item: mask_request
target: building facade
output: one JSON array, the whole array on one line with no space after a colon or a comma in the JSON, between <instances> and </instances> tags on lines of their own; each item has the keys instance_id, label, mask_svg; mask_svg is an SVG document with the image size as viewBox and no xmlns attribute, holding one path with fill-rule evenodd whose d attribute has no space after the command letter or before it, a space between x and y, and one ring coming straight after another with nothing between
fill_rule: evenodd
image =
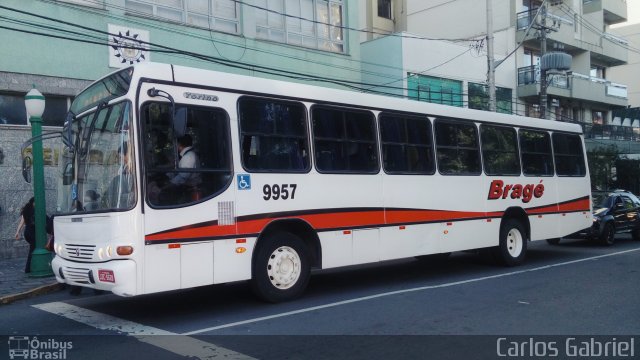
<instances>
[{"instance_id":1,"label":"building facade","mask_svg":"<svg viewBox=\"0 0 640 360\"><path fill-rule=\"evenodd\" d=\"M640 108L640 82L636 80L640 78L640 24L634 24L614 28L613 32L628 43L630 50L627 64L611 68L609 74L611 79L617 82L621 82L628 81L628 96L629 100L628 105L632 108Z\"/></svg>"},{"instance_id":2,"label":"building facade","mask_svg":"<svg viewBox=\"0 0 640 360\"><path fill-rule=\"evenodd\" d=\"M628 60L628 41L612 33L609 26L625 21L627 16L626 0L597 1L591 0L546 0L546 12L539 11L543 0L493 0L494 55L497 62L496 81L499 86L512 90L512 111L535 117L539 114L541 38L540 24L545 19L547 52L563 52L573 56L569 73L549 75L549 118L602 125L613 122L612 111L628 104L627 85L609 80L607 74L612 67L625 64ZM441 78L466 78L469 69L449 65L457 63L479 68L471 82L487 83L486 51L487 15L485 1L461 0L455 2L436 0L391 0L392 18L386 23L380 18L366 22L377 32L406 33L402 36L390 35L401 49L410 48L415 59L402 58L397 65L407 73L432 73ZM386 41L379 38L364 42L363 51L372 56L386 48L377 44ZM460 86L454 87L452 91L459 89L461 97L474 96L474 86L463 82ZM405 79L404 90L411 97L412 85ZM389 1L369 1L370 8ZM469 53L454 59L465 47L469 48ZM466 102L473 107L475 102ZM382 16L371 14L377 18Z\"/></svg>"},{"instance_id":3,"label":"building facade","mask_svg":"<svg viewBox=\"0 0 640 360\"><path fill-rule=\"evenodd\" d=\"M361 67L357 3L343 0L33 0L4 0L0 6L4 29L0 29L3 45L0 49L0 170L2 177L0 184L0 259L25 254L27 242L13 240L21 207L33 194L32 186L22 180L20 147L31 135L24 105L24 95L34 86L45 95L44 131L59 131L74 96L94 80L120 68L144 61L168 63L242 74L339 87L339 81L361 82ZM58 142L44 142L47 198L54 199L60 151ZM52 214L54 201L47 201L47 212Z\"/></svg>"},{"instance_id":4,"label":"building facade","mask_svg":"<svg viewBox=\"0 0 640 360\"><path fill-rule=\"evenodd\" d=\"M610 26L627 21L627 0L492 0L493 53L496 66L495 74L497 111L540 117L541 80L540 61L543 53L557 52L571 55L570 68L564 71L550 71L547 77L546 117L553 120L578 122L583 125L588 149L612 147L625 158L640 155L640 123L620 116L619 112L632 104L636 84L627 84L637 78L622 65L634 62L633 47L623 33L615 33ZM488 109L487 21L489 17L485 0L366 0L366 11L361 10L361 16L370 16L365 25L373 32L362 42L362 59L380 59L381 54L388 54L388 62L363 63L363 76L367 82L380 85L376 90L416 99L478 109ZM606 185L593 183L600 188Z\"/></svg>"}]
</instances>

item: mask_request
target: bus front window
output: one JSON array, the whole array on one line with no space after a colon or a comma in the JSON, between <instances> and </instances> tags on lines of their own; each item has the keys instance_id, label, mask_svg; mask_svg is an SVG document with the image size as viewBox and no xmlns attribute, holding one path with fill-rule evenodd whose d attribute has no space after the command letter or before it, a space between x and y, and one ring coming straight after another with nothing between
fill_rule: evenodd
<instances>
[{"instance_id":1,"label":"bus front window","mask_svg":"<svg viewBox=\"0 0 640 360\"><path fill-rule=\"evenodd\" d=\"M99 106L96 111L75 120L71 126L71 138L74 143L73 149L67 148L63 155L59 170L61 189L57 205L61 213L124 210L132 208L136 203L134 158L133 153L133 139L130 127L131 123L130 103L122 102L107 106Z\"/></svg>"}]
</instances>

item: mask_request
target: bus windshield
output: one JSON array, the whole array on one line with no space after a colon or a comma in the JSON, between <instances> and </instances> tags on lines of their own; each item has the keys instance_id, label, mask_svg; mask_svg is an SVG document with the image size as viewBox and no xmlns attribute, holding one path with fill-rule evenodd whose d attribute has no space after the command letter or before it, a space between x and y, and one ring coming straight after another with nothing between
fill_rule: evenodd
<instances>
[{"instance_id":1,"label":"bus windshield","mask_svg":"<svg viewBox=\"0 0 640 360\"><path fill-rule=\"evenodd\" d=\"M99 212L131 209L136 203L135 182L135 162L133 156L133 139L131 131L131 106L128 101L108 105L100 103L95 111L73 120L68 131L74 149L66 147L60 164L61 188L58 193L57 210L61 213Z\"/></svg>"}]
</instances>

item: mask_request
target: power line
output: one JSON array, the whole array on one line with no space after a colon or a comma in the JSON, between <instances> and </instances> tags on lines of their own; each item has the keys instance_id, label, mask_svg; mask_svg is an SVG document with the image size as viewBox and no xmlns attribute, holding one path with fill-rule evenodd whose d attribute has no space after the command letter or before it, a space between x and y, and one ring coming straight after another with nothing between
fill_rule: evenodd
<instances>
[{"instance_id":1,"label":"power line","mask_svg":"<svg viewBox=\"0 0 640 360\"><path fill-rule=\"evenodd\" d=\"M580 24L586 29L597 35L601 38L625 49L640 54L640 49L632 47L628 44L624 44L611 38L607 37L607 33L600 30L594 25L586 19L579 13L572 8L565 4L561 4L559 9L567 15L577 18ZM592 44L597 45L598 44Z\"/></svg>"},{"instance_id":2,"label":"power line","mask_svg":"<svg viewBox=\"0 0 640 360\"><path fill-rule=\"evenodd\" d=\"M213 45L220 57L225 58L215 46L215 42L221 43L233 47L242 48L243 53L248 49L254 51L305 62L306 63L312 63L329 67L333 69L337 68L342 70L356 72L362 74L366 74L382 78L393 79L394 77L388 74L374 72L360 68L354 68L333 63L327 63L312 59L298 57L281 52L249 47L246 46L246 38L242 37L245 43L241 45L219 39L213 40L211 36L211 31L209 28L209 37L206 38L191 32L181 31L176 31L182 34L192 37L213 42ZM50 0L40 0L47 2L85 12L109 17L140 24L162 30L166 30L166 28L150 23L134 19L130 17L122 17L104 13L104 11L96 10L89 7L62 3ZM105 4L100 1L85 0L95 4L135 14L141 18L149 18L148 14L130 9L126 7L109 4ZM383 65L350 58L345 58L344 60L355 63L403 71L404 69L387 65ZM284 46L288 44L273 43L273 45L280 46ZM335 53L325 54L321 53L318 54L329 56Z\"/></svg>"},{"instance_id":3,"label":"power line","mask_svg":"<svg viewBox=\"0 0 640 360\"><path fill-rule=\"evenodd\" d=\"M136 40L150 47L139 49L177 55L185 55L201 60L241 69L255 71L258 67L262 73L280 76L284 76L299 80L314 81L322 81L350 88L354 90L398 97L404 97L404 91L408 91L409 89L401 87L344 80L340 80L295 72L258 65L236 62L231 62L225 59L217 58L202 54L177 49L158 44ZM93 36L90 38L97 39L87 41L66 36L55 36L51 34L34 32L25 30L25 32L35 35L45 36L68 40L83 42L99 45L114 45L107 41L106 43L100 38ZM107 32L87 27L73 23L57 20L58 23L76 27L94 32L111 36L116 36ZM25 21L15 20L17 22L27 26L37 27L41 27L51 30L50 26ZM85 33L81 33L55 28L55 32L66 32L85 37L90 37ZM23 11L14 10L18 12L51 21L52 19L44 16ZM403 94L390 93L373 89L380 88L395 90L402 90ZM20 30L3 27L10 30L19 31ZM0 5L0 8L11 9ZM442 64L432 67L433 68L443 65ZM131 48L136 47L127 46Z\"/></svg>"},{"instance_id":4,"label":"power line","mask_svg":"<svg viewBox=\"0 0 640 360\"><path fill-rule=\"evenodd\" d=\"M361 86L378 87L400 90L410 90L402 87L396 87L341 80L288 71L281 69L266 67L260 67L259 72L272 75L288 77L293 79L309 81L321 81L343 86L359 91L368 92L397 97L406 97L405 94L401 95L379 91L375 91ZM0 27L9 30L22 32L34 35L56 38L63 40L82 42L97 45L111 45L108 40L92 35L66 29L56 28L48 25L2 17L13 23L25 26L38 27L60 33L73 35L78 37L65 36L48 33L42 33L33 31L16 29L4 26ZM206 55L173 48L159 44L141 42L150 47L143 50L159 52L176 56L185 56L194 58L201 61L211 62L226 66L233 67L245 70L255 71L259 65L234 62ZM97 33L110 36L114 36L114 34L73 23L62 21L48 17L23 11L12 9L4 6L0 6L2 8L54 22L59 25L60 23ZM430 94L451 94L451 91L431 91ZM468 102L461 99L454 102L463 104ZM463 92L455 94L461 96L468 95ZM452 58L444 63L453 62ZM458 57L470 50L466 50L465 52L455 57ZM511 101L512 105L517 102Z\"/></svg>"},{"instance_id":5,"label":"power line","mask_svg":"<svg viewBox=\"0 0 640 360\"><path fill-rule=\"evenodd\" d=\"M455 39L437 38L433 38L414 35L393 34L384 33L344 26L325 23L315 20L305 18L280 12L259 6L247 3L241 0L230 0L236 3L245 6L253 8L289 18L300 20L324 26L345 30L358 32L384 36L390 36L413 39L435 41L449 41L458 42L475 41L478 39L472 38L459 38Z\"/></svg>"}]
</instances>

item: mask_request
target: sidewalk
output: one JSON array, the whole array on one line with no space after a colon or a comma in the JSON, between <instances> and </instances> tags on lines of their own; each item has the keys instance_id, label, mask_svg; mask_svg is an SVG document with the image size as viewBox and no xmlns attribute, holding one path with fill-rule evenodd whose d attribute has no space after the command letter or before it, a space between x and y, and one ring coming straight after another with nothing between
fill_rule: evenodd
<instances>
[{"instance_id":1,"label":"sidewalk","mask_svg":"<svg viewBox=\"0 0 640 360\"><path fill-rule=\"evenodd\" d=\"M6 304L22 299L62 289L62 284L57 283L54 276L39 278L33 278L24 273L24 268L26 259L21 257L4 260L0 260L0 306Z\"/></svg>"}]
</instances>

